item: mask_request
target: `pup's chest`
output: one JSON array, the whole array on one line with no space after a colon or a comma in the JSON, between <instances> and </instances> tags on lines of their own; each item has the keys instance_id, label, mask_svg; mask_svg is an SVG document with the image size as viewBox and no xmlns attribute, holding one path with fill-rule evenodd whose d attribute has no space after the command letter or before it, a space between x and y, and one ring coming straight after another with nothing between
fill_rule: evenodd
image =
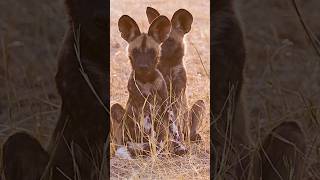
<instances>
[{"instance_id":1,"label":"pup's chest","mask_svg":"<svg viewBox=\"0 0 320 180\"><path fill-rule=\"evenodd\" d=\"M181 63L180 65L174 66L167 66L161 67L161 72L163 76L168 87L170 87L169 86L171 82L173 86L174 85L180 81L184 81L182 80L186 79L186 75L184 66Z\"/></svg>"},{"instance_id":2,"label":"pup's chest","mask_svg":"<svg viewBox=\"0 0 320 180\"><path fill-rule=\"evenodd\" d=\"M146 82L148 83L139 83L139 86L136 88L140 88L137 90L140 91L142 96L146 97L149 96L155 96L157 94L158 88L155 84L156 83L152 83Z\"/></svg>"},{"instance_id":3,"label":"pup's chest","mask_svg":"<svg viewBox=\"0 0 320 180\"><path fill-rule=\"evenodd\" d=\"M147 82L136 81L135 86L135 91L138 95L139 96L144 99L147 98L155 98L161 94L161 90L162 92L165 88L165 80L162 78L164 77L159 77L154 80L155 81Z\"/></svg>"}]
</instances>

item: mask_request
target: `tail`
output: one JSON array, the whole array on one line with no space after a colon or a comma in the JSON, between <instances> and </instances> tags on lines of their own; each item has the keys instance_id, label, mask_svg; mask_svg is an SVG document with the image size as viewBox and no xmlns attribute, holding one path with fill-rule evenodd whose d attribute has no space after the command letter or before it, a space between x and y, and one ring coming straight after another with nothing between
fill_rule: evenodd
<instances>
[{"instance_id":1,"label":"tail","mask_svg":"<svg viewBox=\"0 0 320 180\"><path fill-rule=\"evenodd\" d=\"M187 113L189 115L185 116L187 115L184 116L187 122L184 123L183 133L185 137L189 137L191 142L197 142L201 141L201 137L199 133L198 132L199 126L201 125L203 118L203 117L205 110L205 105L203 100L199 100L195 102L191 108Z\"/></svg>"}]
</instances>

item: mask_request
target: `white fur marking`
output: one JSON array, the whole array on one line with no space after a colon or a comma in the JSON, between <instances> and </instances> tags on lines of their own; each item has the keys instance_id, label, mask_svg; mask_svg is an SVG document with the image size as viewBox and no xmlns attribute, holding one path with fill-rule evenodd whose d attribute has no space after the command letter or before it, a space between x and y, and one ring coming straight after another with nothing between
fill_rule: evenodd
<instances>
[{"instance_id":1,"label":"white fur marking","mask_svg":"<svg viewBox=\"0 0 320 180\"><path fill-rule=\"evenodd\" d=\"M172 110L170 110L168 111L169 115L170 127L170 131L172 135L174 140L176 141L180 141L179 131L177 126L176 124L176 120L174 114Z\"/></svg>"},{"instance_id":2,"label":"white fur marking","mask_svg":"<svg viewBox=\"0 0 320 180\"><path fill-rule=\"evenodd\" d=\"M151 122L150 115L149 115L145 117L144 120L144 129L145 133L149 134L152 128L152 123Z\"/></svg>"},{"instance_id":3,"label":"white fur marking","mask_svg":"<svg viewBox=\"0 0 320 180\"><path fill-rule=\"evenodd\" d=\"M181 150L185 151L187 149L184 147L185 146L179 143L179 148L176 150L183 151Z\"/></svg>"},{"instance_id":4,"label":"white fur marking","mask_svg":"<svg viewBox=\"0 0 320 180\"><path fill-rule=\"evenodd\" d=\"M174 122L175 121L174 114L172 110L169 110L168 112L169 116L169 120L170 122Z\"/></svg>"},{"instance_id":5,"label":"white fur marking","mask_svg":"<svg viewBox=\"0 0 320 180\"><path fill-rule=\"evenodd\" d=\"M172 124L171 128L173 133L178 135L178 129L176 125L174 124L176 123L172 123Z\"/></svg>"},{"instance_id":6,"label":"white fur marking","mask_svg":"<svg viewBox=\"0 0 320 180\"><path fill-rule=\"evenodd\" d=\"M165 142L161 141L158 146L157 155L158 155L163 151L164 147L164 143Z\"/></svg>"},{"instance_id":7,"label":"white fur marking","mask_svg":"<svg viewBox=\"0 0 320 180\"><path fill-rule=\"evenodd\" d=\"M119 147L115 153L115 157L116 156L122 159L132 159L132 158L128 150L125 146L120 146L122 147Z\"/></svg>"}]
</instances>

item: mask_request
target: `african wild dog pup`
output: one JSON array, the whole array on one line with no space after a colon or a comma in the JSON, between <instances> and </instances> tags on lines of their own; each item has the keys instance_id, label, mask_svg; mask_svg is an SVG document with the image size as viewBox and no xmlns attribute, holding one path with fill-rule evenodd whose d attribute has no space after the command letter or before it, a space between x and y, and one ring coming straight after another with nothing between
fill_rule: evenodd
<instances>
[{"instance_id":1,"label":"african wild dog pup","mask_svg":"<svg viewBox=\"0 0 320 180\"><path fill-rule=\"evenodd\" d=\"M124 139L120 139L120 144L125 144L128 142L148 142L149 138L155 138L159 142L165 142L168 126L173 137L174 153L179 154L186 154L186 149L180 142L180 138L178 133L174 133L176 128L171 123L173 116L168 105L168 98L167 87L162 75L156 67L160 52L160 44L166 39L171 27L169 19L164 16L157 17L151 24L147 33L141 33L139 28L135 21L130 17L124 14L119 20L118 24L121 37L128 42L128 54L132 68L132 71L127 86L129 94L126 109L122 108L122 106L118 104L114 104L111 108L111 116L113 120L112 124L120 124L124 130ZM146 145L145 150L149 148L147 143ZM118 136L121 136L121 132Z\"/></svg>"},{"instance_id":2,"label":"african wild dog pup","mask_svg":"<svg viewBox=\"0 0 320 180\"><path fill-rule=\"evenodd\" d=\"M203 100L198 100L192 107L189 112L187 109L187 101L185 93L187 80L186 71L183 63L183 59L185 51L184 36L191 30L191 26L193 21L193 17L191 13L184 9L178 9L172 17L171 22L172 27L169 36L163 43L161 46L161 53L159 62L157 67L162 74L166 82L169 95L170 99L170 103L172 103L175 117L178 117L180 113L182 117L179 126L180 132L184 134L185 137L189 137L191 141L196 141L201 140L201 136L197 132L198 127L204 111L204 104ZM155 9L147 6L146 12L149 23L151 24L156 17L160 16L160 13Z\"/></svg>"}]
</instances>

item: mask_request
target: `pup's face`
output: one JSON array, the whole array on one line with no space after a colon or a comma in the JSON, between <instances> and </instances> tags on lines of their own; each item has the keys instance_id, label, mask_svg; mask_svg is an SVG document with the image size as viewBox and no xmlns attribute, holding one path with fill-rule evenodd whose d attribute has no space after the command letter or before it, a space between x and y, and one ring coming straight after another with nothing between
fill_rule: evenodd
<instances>
[{"instance_id":1,"label":"pup's face","mask_svg":"<svg viewBox=\"0 0 320 180\"><path fill-rule=\"evenodd\" d=\"M184 9L178 9L174 14L171 20L171 24L172 26L171 31L168 38L164 41L161 47L162 48L161 52L161 56L166 57L171 57L177 54L183 53L183 48L184 44L183 39L185 34L189 32L191 30L191 26L193 21L193 17L191 13ZM149 7L147 7L146 12L149 23L151 24L160 14L156 9Z\"/></svg>"},{"instance_id":2,"label":"pup's face","mask_svg":"<svg viewBox=\"0 0 320 180\"><path fill-rule=\"evenodd\" d=\"M128 42L128 54L132 67L136 74L141 75L147 75L155 70L156 65L158 61L160 52L160 44L167 38L170 31L171 26L170 21L167 17L163 16L158 16L151 24L149 28L148 33L141 33L138 26L134 20L130 16L124 15L119 19L118 26L121 33L121 37Z\"/></svg>"},{"instance_id":3,"label":"pup's face","mask_svg":"<svg viewBox=\"0 0 320 180\"><path fill-rule=\"evenodd\" d=\"M143 74L147 75L147 74L152 72L155 68L159 58L159 50L160 48L158 43L151 37L144 33L138 37L129 44L128 49L128 54L133 70L138 74Z\"/></svg>"}]
</instances>

